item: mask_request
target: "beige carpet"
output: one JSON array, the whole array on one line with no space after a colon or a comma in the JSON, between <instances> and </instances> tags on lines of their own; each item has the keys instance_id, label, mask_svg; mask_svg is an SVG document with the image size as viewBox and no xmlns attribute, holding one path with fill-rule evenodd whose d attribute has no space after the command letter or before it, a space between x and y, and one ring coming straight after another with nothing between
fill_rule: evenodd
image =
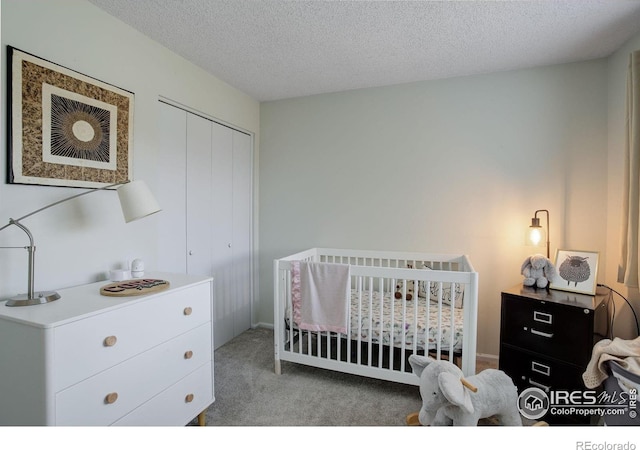
<instances>
[{"instance_id":1,"label":"beige carpet","mask_svg":"<svg viewBox=\"0 0 640 450\"><path fill-rule=\"evenodd\" d=\"M406 426L406 416L420 409L421 401L418 387L330 371L286 362L282 362L282 375L276 375L274 371L273 354L273 330L259 328L247 331L215 351L215 394L216 400L206 412L208 426ZM492 364L480 361L478 371ZM492 421L485 420L483 424L492 425Z\"/></svg>"}]
</instances>

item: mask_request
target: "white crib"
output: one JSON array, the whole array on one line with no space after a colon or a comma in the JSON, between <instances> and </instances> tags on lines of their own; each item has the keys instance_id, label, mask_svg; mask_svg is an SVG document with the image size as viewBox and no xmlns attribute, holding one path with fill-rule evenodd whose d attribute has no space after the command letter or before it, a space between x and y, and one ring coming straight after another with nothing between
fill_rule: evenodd
<instances>
[{"instance_id":1,"label":"white crib","mask_svg":"<svg viewBox=\"0 0 640 450\"><path fill-rule=\"evenodd\" d=\"M315 248L274 260L274 343L275 373L281 374L281 360L379 379L417 385L420 380L412 372L407 358L413 353L422 354L426 352L436 359L450 359L460 363L466 377L475 373L477 319L478 275L466 255L435 254ZM292 266L295 261L348 264L350 269L351 299L347 333L307 331L299 328L293 319L292 294ZM415 287L412 300L407 300L407 293Z\"/></svg>"}]
</instances>

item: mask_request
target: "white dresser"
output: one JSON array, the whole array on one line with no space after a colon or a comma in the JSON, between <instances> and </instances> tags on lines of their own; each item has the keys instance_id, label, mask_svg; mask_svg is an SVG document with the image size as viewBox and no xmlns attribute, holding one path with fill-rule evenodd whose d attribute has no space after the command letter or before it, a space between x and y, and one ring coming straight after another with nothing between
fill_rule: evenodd
<instances>
[{"instance_id":1,"label":"white dresser","mask_svg":"<svg viewBox=\"0 0 640 450\"><path fill-rule=\"evenodd\" d=\"M100 295L100 290L108 281L59 290L60 299L48 304L23 307L9 307L0 302L0 425L185 425L198 415L202 425L205 409L214 402L214 385L212 279L181 274L149 273L144 277L170 281L170 288L156 293L130 297L111 297Z\"/></svg>"}]
</instances>

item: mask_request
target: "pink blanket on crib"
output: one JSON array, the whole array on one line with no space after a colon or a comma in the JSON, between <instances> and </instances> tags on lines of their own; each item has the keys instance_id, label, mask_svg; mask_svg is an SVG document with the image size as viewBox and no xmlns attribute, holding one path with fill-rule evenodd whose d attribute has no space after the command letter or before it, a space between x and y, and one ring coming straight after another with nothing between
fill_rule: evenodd
<instances>
[{"instance_id":1,"label":"pink blanket on crib","mask_svg":"<svg viewBox=\"0 0 640 450\"><path fill-rule=\"evenodd\" d=\"M348 315L350 296L350 273L349 264L319 263L295 261L292 264L292 303L294 320L300 329L312 331L328 331L346 334L348 329Z\"/></svg>"}]
</instances>

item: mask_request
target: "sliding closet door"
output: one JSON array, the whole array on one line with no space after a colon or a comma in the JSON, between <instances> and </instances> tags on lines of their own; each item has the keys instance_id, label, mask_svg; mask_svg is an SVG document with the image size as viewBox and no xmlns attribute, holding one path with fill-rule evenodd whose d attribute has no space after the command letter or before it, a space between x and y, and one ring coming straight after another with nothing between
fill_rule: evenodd
<instances>
[{"instance_id":1,"label":"sliding closet door","mask_svg":"<svg viewBox=\"0 0 640 450\"><path fill-rule=\"evenodd\" d=\"M157 268L161 271L180 273L186 273L187 268L186 253L187 240L186 221L187 213L185 200L187 196L185 179L186 171L187 114L184 110L159 102L158 139L157 157L158 173L155 195L162 209L158 216L158 255Z\"/></svg>"},{"instance_id":2,"label":"sliding closet door","mask_svg":"<svg viewBox=\"0 0 640 450\"><path fill-rule=\"evenodd\" d=\"M212 245L213 200L211 167L212 163L212 134L210 121L194 114L187 114L186 157L187 161L186 180L186 195L187 267L187 274L211 276L213 272L212 257L213 250Z\"/></svg>"},{"instance_id":3,"label":"sliding closet door","mask_svg":"<svg viewBox=\"0 0 640 450\"><path fill-rule=\"evenodd\" d=\"M213 270L215 281L215 346L218 347L251 327L252 267L251 237L252 203L252 160L251 139L249 135L219 124L214 123L212 129L213 155L212 168L214 213L213 222Z\"/></svg>"},{"instance_id":4,"label":"sliding closet door","mask_svg":"<svg viewBox=\"0 0 640 450\"><path fill-rule=\"evenodd\" d=\"M158 270L199 275L212 276L212 226L213 206L212 202L211 149L211 122L203 118L173 106L159 102L158 179L156 196L162 209L158 222Z\"/></svg>"},{"instance_id":5,"label":"sliding closet door","mask_svg":"<svg viewBox=\"0 0 640 450\"><path fill-rule=\"evenodd\" d=\"M234 333L236 335L250 328L251 324L252 272L252 173L252 143L251 136L235 130L233 136L233 252L235 287L236 291L235 300Z\"/></svg>"},{"instance_id":6,"label":"sliding closet door","mask_svg":"<svg viewBox=\"0 0 640 450\"><path fill-rule=\"evenodd\" d=\"M214 217L213 222L213 251L214 295L215 313L214 341L216 349L234 337L235 296L234 287L235 280L233 274L233 180L233 130L225 126L214 123L212 127L212 168Z\"/></svg>"}]
</instances>

